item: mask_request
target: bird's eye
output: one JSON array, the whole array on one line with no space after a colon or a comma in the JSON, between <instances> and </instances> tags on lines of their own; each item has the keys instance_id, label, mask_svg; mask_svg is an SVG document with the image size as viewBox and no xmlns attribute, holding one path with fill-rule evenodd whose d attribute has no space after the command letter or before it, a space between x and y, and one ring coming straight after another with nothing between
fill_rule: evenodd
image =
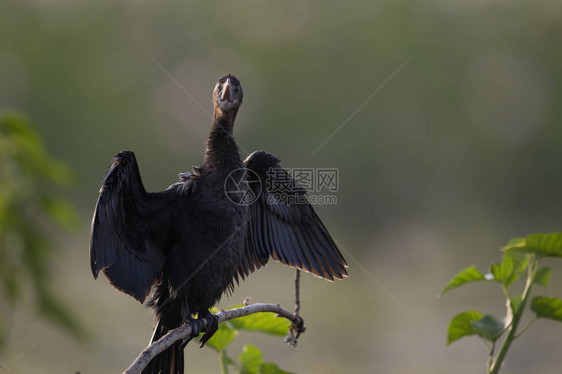
<instances>
[{"instance_id":1,"label":"bird's eye","mask_svg":"<svg viewBox=\"0 0 562 374\"><path fill-rule=\"evenodd\" d=\"M218 87L218 91L221 91L222 89L222 85L219 85Z\"/></svg>"}]
</instances>

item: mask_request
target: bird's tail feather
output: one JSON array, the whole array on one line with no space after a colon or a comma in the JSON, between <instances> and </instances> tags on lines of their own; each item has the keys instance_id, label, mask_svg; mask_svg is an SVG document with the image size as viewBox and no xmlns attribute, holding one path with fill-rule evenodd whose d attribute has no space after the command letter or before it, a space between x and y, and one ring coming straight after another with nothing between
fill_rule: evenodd
<instances>
[{"instance_id":1,"label":"bird's tail feather","mask_svg":"<svg viewBox=\"0 0 562 374\"><path fill-rule=\"evenodd\" d=\"M184 374L184 358L183 349L181 346L181 341L178 341L166 350L162 352L152 359L151 361L143 371L142 374ZM167 333L170 329L159 321L156 327L152 338L151 343L158 340Z\"/></svg>"},{"instance_id":2,"label":"bird's tail feather","mask_svg":"<svg viewBox=\"0 0 562 374\"><path fill-rule=\"evenodd\" d=\"M170 300L169 288L167 282L163 282L157 285L153 296L148 305L155 309L155 318L157 322L151 341L152 343L160 339L170 331L182 325L178 304ZM181 346L182 342L178 341L167 349L156 356L151 361L143 371L142 374L184 374L184 354Z\"/></svg>"}]
</instances>

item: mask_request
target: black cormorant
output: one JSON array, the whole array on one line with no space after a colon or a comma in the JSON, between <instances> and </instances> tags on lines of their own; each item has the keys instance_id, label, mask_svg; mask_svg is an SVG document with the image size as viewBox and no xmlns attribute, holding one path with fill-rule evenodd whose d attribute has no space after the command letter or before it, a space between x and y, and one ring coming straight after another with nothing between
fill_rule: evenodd
<instances>
[{"instance_id":1,"label":"black cormorant","mask_svg":"<svg viewBox=\"0 0 562 374\"><path fill-rule=\"evenodd\" d=\"M96 279L101 269L115 287L143 303L153 287L153 293L147 304L154 309L156 321L152 342L185 323L191 323L195 334L199 332L201 319L206 319L211 326L202 338L203 345L217 329L216 319L209 311L225 291L232 289L237 282L268 262L269 257L329 280L346 276L346 263L333 240L310 204L302 199L307 194L280 165L279 159L264 151L255 151L243 162L233 135L234 120L244 97L238 78L228 74L219 79L213 91L214 115L202 166L193 168L192 173L180 174L180 180L163 192L147 193L142 183L134 152L126 151L117 154L102 183L91 226L90 247L91 270ZM172 347L155 357L143 373L184 373L183 344L177 341ZM281 201L275 198L281 194L292 199Z\"/></svg>"}]
</instances>

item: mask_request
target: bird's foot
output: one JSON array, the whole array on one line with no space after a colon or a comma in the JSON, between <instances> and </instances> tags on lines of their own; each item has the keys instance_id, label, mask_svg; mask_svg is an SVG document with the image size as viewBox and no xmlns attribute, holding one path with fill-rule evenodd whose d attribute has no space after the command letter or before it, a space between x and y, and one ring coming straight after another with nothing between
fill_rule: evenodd
<instances>
[{"instance_id":1,"label":"bird's foot","mask_svg":"<svg viewBox=\"0 0 562 374\"><path fill-rule=\"evenodd\" d=\"M207 343L218 330L218 323L219 321L218 316L209 312L209 313L203 315L198 318L200 320L204 320L206 323L206 328L205 332L201 338L199 342L201 344L200 347L201 348Z\"/></svg>"},{"instance_id":2,"label":"bird's foot","mask_svg":"<svg viewBox=\"0 0 562 374\"><path fill-rule=\"evenodd\" d=\"M179 173L178 176L180 180L185 182L186 181L190 179L193 174L189 172L184 172L186 173Z\"/></svg>"},{"instance_id":3,"label":"bird's foot","mask_svg":"<svg viewBox=\"0 0 562 374\"><path fill-rule=\"evenodd\" d=\"M189 323L191 326L191 335L184 339L181 345L181 349L184 349L191 340L195 337L199 336L201 329L201 325L202 321L198 319L195 319L191 318L185 323Z\"/></svg>"}]
</instances>

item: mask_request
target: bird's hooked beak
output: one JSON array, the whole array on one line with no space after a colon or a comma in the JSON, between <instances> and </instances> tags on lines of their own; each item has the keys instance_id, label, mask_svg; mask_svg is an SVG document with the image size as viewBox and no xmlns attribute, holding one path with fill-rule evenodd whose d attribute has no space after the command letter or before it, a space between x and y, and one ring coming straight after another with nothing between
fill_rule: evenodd
<instances>
[{"instance_id":1,"label":"bird's hooked beak","mask_svg":"<svg viewBox=\"0 0 562 374\"><path fill-rule=\"evenodd\" d=\"M232 103L233 99L230 87L231 83L230 82L230 78L228 78L224 84L222 93L220 98L223 102L225 100Z\"/></svg>"}]
</instances>

